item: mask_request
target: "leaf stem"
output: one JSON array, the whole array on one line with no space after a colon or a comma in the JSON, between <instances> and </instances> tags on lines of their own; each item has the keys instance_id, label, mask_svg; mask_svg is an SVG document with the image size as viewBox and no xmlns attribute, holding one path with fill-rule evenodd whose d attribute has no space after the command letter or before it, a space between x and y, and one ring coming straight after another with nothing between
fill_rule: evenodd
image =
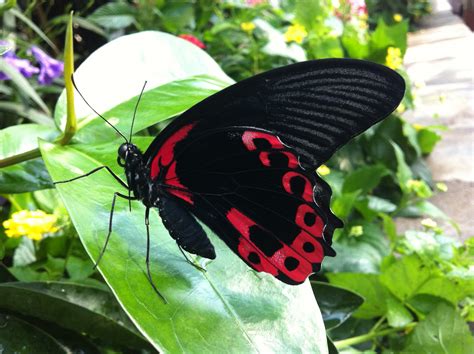
<instances>
[{"instance_id":1,"label":"leaf stem","mask_svg":"<svg viewBox=\"0 0 474 354\"><path fill-rule=\"evenodd\" d=\"M376 332L370 332L364 335L353 337L338 341L333 342L337 349L339 349L366 342L374 338L382 336L412 328L412 327L416 326L417 322L412 322L403 327L399 328L391 328L383 330Z\"/></svg>"},{"instance_id":2,"label":"leaf stem","mask_svg":"<svg viewBox=\"0 0 474 354\"><path fill-rule=\"evenodd\" d=\"M26 161L36 158L41 156L40 152L38 148L9 157L0 160L0 168L6 167L12 165L13 165Z\"/></svg>"}]
</instances>

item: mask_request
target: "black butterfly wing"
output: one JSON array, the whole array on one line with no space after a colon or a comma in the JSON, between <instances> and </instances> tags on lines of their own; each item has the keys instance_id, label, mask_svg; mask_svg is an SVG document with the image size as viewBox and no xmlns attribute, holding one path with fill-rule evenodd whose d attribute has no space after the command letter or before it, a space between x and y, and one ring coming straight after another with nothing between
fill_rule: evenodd
<instances>
[{"instance_id":1,"label":"black butterfly wing","mask_svg":"<svg viewBox=\"0 0 474 354\"><path fill-rule=\"evenodd\" d=\"M171 124L157 137L145 154L152 177L163 191L175 197L208 226L240 257L255 270L268 272L286 283L295 284L303 282L309 274L318 270L324 255L335 255L330 247L332 232L342 224L329 210L330 189L314 172L315 168L347 141L387 115L397 106L403 95L404 88L403 81L396 73L379 65L353 60L322 60L297 64L268 72L249 79L230 87L194 106Z\"/></svg>"},{"instance_id":2,"label":"black butterfly wing","mask_svg":"<svg viewBox=\"0 0 474 354\"><path fill-rule=\"evenodd\" d=\"M144 156L148 162L157 152L159 147L180 127L200 120L201 131L232 126L252 126L272 131L286 143L295 148L305 167L315 168L330 158L334 152L350 140L390 114L397 107L405 92L405 83L401 76L387 67L366 61L347 59L324 59L294 64L263 73L237 83L209 97L186 111L160 134L151 145Z\"/></svg>"}]
</instances>

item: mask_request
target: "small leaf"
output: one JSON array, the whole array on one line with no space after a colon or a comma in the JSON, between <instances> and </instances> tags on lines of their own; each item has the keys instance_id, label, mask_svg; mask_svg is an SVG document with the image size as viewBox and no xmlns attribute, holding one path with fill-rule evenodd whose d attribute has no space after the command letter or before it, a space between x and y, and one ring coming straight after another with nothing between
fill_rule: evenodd
<instances>
[{"instance_id":1,"label":"small leaf","mask_svg":"<svg viewBox=\"0 0 474 354\"><path fill-rule=\"evenodd\" d=\"M348 319L353 312L364 302L363 298L355 293L343 288L338 287L327 283L315 281L311 281L311 285L321 311L325 324L326 330L336 327Z\"/></svg>"},{"instance_id":2,"label":"small leaf","mask_svg":"<svg viewBox=\"0 0 474 354\"><path fill-rule=\"evenodd\" d=\"M391 327L398 328L403 327L409 323L412 322L413 318L411 314L400 301L390 296L387 300L387 312L386 316L387 316L388 323Z\"/></svg>"},{"instance_id":3,"label":"small leaf","mask_svg":"<svg viewBox=\"0 0 474 354\"><path fill-rule=\"evenodd\" d=\"M381 178L389 174L389 170L385 166L381 165L374 165L372 166L365 166L358 169L350 173L346 178L344 182L343 189L343 193L347 193L352 192L359 190L364 194L371 192L380 182Z\"/></svg>"}]
</instances>

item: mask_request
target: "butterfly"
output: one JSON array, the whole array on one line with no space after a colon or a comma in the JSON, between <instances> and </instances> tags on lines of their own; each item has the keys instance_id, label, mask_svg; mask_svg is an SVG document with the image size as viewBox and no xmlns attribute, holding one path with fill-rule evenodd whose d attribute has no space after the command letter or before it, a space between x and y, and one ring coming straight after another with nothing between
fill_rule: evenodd
<instances>
[{"instance_id":1,"label":"butterfly","mask_svg":"<svg viewBox=\"0 0 474 354\"><path fill-rule=\"evenodd\" d=\"M150 243L149 214L151 208L157 208L163 223L187 260L185 251L211 260L216 257L215 249L198 220L207 225L244 262L255 271L268 273L285 283L295 285L303 283L310 274L319 271L324 257L336 255L331 246L334 229L342 227L342 223L330 210L331 188L316 174L316 169L351 139L391 114L399 104L405 92L405 82L398 73L384 66L366 61L349 59L323 59L293 64L263 73L237 83L209 97L187 110L166 127L154 140L145 152L141 152L132 142L132 131L139 100L136 106L128 139L102 116L93 110L126 140L118 149L117 163L124 168L127 182L122 181L108 166L99 167L82 176L55 183L63 183L87 176L105 168L129 191L128 195L116 192L113 197L108 234L98 262L106 248L112 229L112 220L116 197L140 201L146 206L147 251L146 261L148 278L156 292L161 296L152 280L149 265L149 247Z\"/></svg>"}]
</instances>

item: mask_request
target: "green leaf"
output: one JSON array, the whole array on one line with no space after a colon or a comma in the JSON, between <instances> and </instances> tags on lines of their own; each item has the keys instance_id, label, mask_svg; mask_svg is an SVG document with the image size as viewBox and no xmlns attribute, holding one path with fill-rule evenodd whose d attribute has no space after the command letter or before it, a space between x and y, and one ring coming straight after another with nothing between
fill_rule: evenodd
<instances>
[{"instance_id":1,"label":"green leaf","mask_svg":"<svg viewBox=\"0 0 474 354\"><path fill-rule=\"evenodd\" d=\"M18 318L10 314L0 313L0 352L5 353L20 353L24 354L33 353L69 353L55 338L41 329Z\"/></svg>"},{"instance_id":2,"label":"green leaf","mask_svg":"<svg viewBox=\"0 0 474 354\"><path fill-rule=\"evenodd\" d=\"M19 193L32 191L52 187L52 183L41 159L39 158L7 167L1 168L0 179L0 193ZM59 133L56 128L37 124L24 124L13 126L0 130L0 160L29 151L38 147L37 139L40 138L52 141Z\"/></svg>"},{"instance_id":3,"label":"green leaf","mask_svg":"<svg viewBox=\"0 0 474 354\"><path fill-rule=\"evenodd\" d=\"M377 187L383 177L390 173L390 172L385 166L381 165L373 165L371 166L365 166L360 168L349 174L346 178L344 182L343 188L343 192L346 193L354 192L360 190L362 194L366 194L372 191L376 187Z\"/></svg>"},{"instance_id":4,"label":"green leaf","mask_svg":"<svg viewBox=\"0 0 474 354\"><path fill-rule=\"evenodd\" d=\"M387 315L388 324L392 327L397 328L405 327L408 323L412 322L413 318L411 314L403 304L398 300L390 296L387 300L387 312L386 317Z\"/></svg>"},{"instance_id":5,"label":"green leaf","mask_svg":"<svg viewBox=\"0 0 474 354\"><path fill-rule=\"evenodd\" d=\"M315 281L311 281L311 285L321 311L324 320L325 326L327 330L338 326L349 318L352 313L364 302L363 298L355 293L343 288L338 287L327 283Z\"/></svg>"},{"instance_id":6,"label":"green leaf","mask_svg":"<svg viewBox=\"0 0 474 354\"><path fill-rule=\"evenodd\" d=\"M96 111L104 116L126 136L129 132L131 119L138 94L147 79L146 91L138 108L134 131L137 132L164 119L177 115L202 99L233 82L208 54L189 42L166 33L152 31L148 31L120 37L108 43L90 55L75 72L75 81L80 91ZM89 142L110 141L116 134L109 126L93 113L80 96L76 93L75 102L79 130L74 139ZM58 126L64 128L66 119L66 99L64 91L56 104L54 117Z\"/></svg>"},{"instance_id":7,"label":"green leaf","mask_svg":"<svg viewBox=\"0 0 474 354\"><path fill-rule=\"evenodd\" d=\"M0 284L0 308L54 323L65 328L81 333L85 333L93 337L100 338L104 341L115 344L135 348L148 348L147 343L136 331L111 295L107 292L90 286L69 283L53 282L36 282L30 283L14 282Z\"/></svg>"},{"instance_id":8,"label":"green leaf","mask_svg":"<svg viewBox=\"0 0 474 354\"><path fill-rule=\"evenodd\" d=\"M407 185L409 180L413 177L410 169L405 160L405 156L401 148L395 143L391 141L391 144L394 150L397 162L397 169L396 174L400 188L404 191L408 192L408 187Z\"/></svg>"},{"instance_id":9,"label":"green leaf","mask_svg":"<svg viewBox=\"0 0 474 354\"><path fill-rule=\"evenodd\" d=\"M113 30L120 29L127 27L135 22L135 17L136 12L135 8L127 3L123 2L114 2L105 4L95 10L94 13L89 16L88 19L105 28Z\"/></svg>"},{"instance_id":10,"label":"green leaf","mask_svg":"<svg viewBox=\"0 0 474 354\"><path fill-rule=\"evenodd\" d=\"M159 351L222 352L231 347L236 351L283 351L304 350L314 352L326 352L324 323L308 283L297 287L288 286L265 274L257 275L252 271L226 246L215 235L209 234L218 254L217 259L207 266L207 273L198 271L184 260L177 246L161 223L155 209L151 214L151 270L153 278L160 291L168 301L166 305L154 292L145 273L146 234L144 224L144 206L140 203L132 203L133 213L128 212L127 203L118 200L114 217L114 228L108 248L99 266L100 272L136 325ZM86 249L93 259L97 259L107 233L110 205L114 191L125 192L109 173L102 171L80 180L58 186L59 192ZM73 146L62 147L49 144L42 144L42 153L53 179L63 180L90 170L102 164ZM116 156L117 147L110 144L109 149L102 149L102 156Z\"/></svg>"},{"instance_id":11,"label":"green leaf","mask_svg":"<svg viewBox=\"0 0 474 354\"><path fill-rule=\"evenodd\" d=\"M417 136L420 146L421 150L423 154L430 154L433 150L436 144L441 140L441 136L439 134L432 130L428 129L422 129L418 132Z\"/></svg>"},{"instance_id":12,"label":"green leaf","mask_svg":"<svg viewBox=\"0 0 474 354\"><path fill-rule=\"evenodd\" d=\"M424 354L471 354L474 347L474 340L468 326L454 308L448 305L441 303L421 322L416 327L411 335L405 352Z\"/></svg>"},{"instance_id":13,"label":"green leaf","mask_svg":"<svg viewBox=\"0 0 474 354\"><path fill-rule=\"evenodd\" d=\"M345 273L344 273L330 273L326 275L330 281L330 283L344 288L354 292L364 298L364 302L354 314L354 316L367 319L382 316L387 313L387 301L391 296L385 287L381 284L378 274Z\"/></svg>"},{"instance_id":14,"label":"green leaf","mask_svg":"<svg viewBox=\"0 0 474 354\"><path fill-rule=\"evenodd\" d=\"M400 48L403 57L406 51L407 45L408 21L405 20L393 25L387 25L381 17L377 24L377 26L370 39L371 57L384 64L387 50L388 47L395 47Z\"/></svg>"},{"instance_id":15,"label":"green leaf","mask_svg":"<svg viewBox=\"0 0 474 354\"><path fill-rule=\"evenodd\" d=\"M431 271L421 260L417 255L410 255L402 258L393 263L384 270L380 277L381 283L385 285L396 297L402 301L405 301L417 293L419 289L431 276Z\"/></svg>"}]
</instances>

